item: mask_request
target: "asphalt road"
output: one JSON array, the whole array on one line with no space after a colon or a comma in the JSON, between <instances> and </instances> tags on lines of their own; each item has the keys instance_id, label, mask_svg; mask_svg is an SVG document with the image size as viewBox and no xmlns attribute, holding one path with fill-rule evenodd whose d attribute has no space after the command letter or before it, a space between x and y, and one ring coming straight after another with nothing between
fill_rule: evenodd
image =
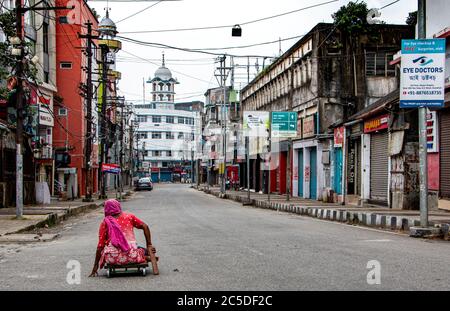
<instances>
[{"instance_id":1,"label":"asphalt road","mask_svg":"<svg viewBox=\"0 0 450 311\"><path fill-rule=\"evenodd\" d=\"M416 240L405 236L387 233L309 218L291 214L242 206L237 203L219 199L190 188L186 185L156 185L154 191L136 193L133 198L123 203L124 210L134 213L150 225L154 244L158 251L160 275L132 276L107 279L103 270L97 278L87 278L91 270L96 248L98 227L102 219L102 211L98 210L71 220L52 230L60 232L61 236L52 242L23 245L0 245L0 290L242 290L450 290L450 246L449 242ZM81 284L67 284L67 262L75 260L81 263ZM369 285L367 281L367 262L377 260L381 267L380 285ZM144 242L143 233L136 232L140 241Z\"/></svg>"}]
</instances>

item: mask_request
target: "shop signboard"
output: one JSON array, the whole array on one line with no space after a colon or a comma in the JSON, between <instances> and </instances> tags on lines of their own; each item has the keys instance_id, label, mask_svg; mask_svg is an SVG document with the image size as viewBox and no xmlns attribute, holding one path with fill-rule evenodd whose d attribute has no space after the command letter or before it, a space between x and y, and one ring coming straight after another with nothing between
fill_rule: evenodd
<instances>
[{"instance_id":1,"label":"shop signboard","mask_svg":"<svg viewBox=\"0 0 450 311\"><path fill-rule=\"evenodd\" d=\"M387 129L389 124L389 115L382 115L364 122L364 133L369 133L379 131L385 129Z\"/></svg>"},{"instance_id":2,"label":"shop signboard","mask_svg":"<svg viewBox=\"0 0 450 311\"><path fill-rule=\"evenodd\" d=\"M303 120L303 131L302 129L303 138L307 138L315 136L315 116L313 115L306 117Z\"/></svg>"}]
</instances>

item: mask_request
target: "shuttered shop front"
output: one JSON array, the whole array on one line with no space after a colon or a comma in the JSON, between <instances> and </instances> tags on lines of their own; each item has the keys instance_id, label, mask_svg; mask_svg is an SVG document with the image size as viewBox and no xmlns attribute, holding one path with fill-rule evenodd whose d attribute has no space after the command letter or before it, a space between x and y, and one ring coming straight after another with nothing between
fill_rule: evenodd
<instances>
[{"instance_id":1,"label":"shuttered shop front","mask_svg":"<svg viewBox=\"0 0 450 311\"><path fill-rule=\"evenodd\" d=\"M444 198L450 198L450 109L441 112L440 115L440 163L440 196Z\"/></svg>"},{"instance_id":2,"label":"shuttered shop front","mask_svg":"<svg viewBox=\"0 0 450 311\"><path fill-rule=\"evenodd\" d=\"M370 138L371 144L370 153L371 151L370 172L370 199L373 201L385 204L387 204L388 200L388 152L388 132L386 131L377 133L373 133Z\"/></svg>"}]
</instances>

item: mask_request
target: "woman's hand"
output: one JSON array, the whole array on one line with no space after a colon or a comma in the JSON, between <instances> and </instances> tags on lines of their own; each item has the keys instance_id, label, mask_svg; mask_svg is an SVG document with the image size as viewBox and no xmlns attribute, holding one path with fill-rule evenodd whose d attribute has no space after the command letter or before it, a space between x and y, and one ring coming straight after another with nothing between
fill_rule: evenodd
<instances>
[{"instance_id":1,"label":"woman's hand","mask_svg":"<svg viewBox=\"0 0 450 311\"><path fill-rule=\"evenodd\" d=\"M154 248L152 245L147 245L147 249L149 257L151 254L155 254L156 252L155 246Z\"/></svg>"},{"instance_id":2,"label":"woman's hand","mask_svg":"<svg viewBox=\"0 0 450 311\"><path fill-rule=\"evenodd\" d=\"M98 265L95 265L92 270L91 275L90 273L89 277L94 277L98 276L98 271L97 273L98 269Z\"/></svg>"}]
</instances>

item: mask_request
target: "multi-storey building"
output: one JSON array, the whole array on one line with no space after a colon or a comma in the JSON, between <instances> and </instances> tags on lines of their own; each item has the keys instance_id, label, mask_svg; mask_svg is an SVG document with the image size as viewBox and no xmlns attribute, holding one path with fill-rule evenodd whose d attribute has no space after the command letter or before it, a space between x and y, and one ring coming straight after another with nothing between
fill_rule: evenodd
<instances>
[{"instance_id":1,"label":"multi-storey building","mask_svg":"<svg viewBox=\"0 0 450 311\"><path fill-rule=\"evenodd\" d=\"M163 56L162 66L156 71L153 78L146 82L151 85L151 102L135 105L134 110L139 127L137 131L136 146L142 157L140 161L140 172L151 172L154 181L177 181L183 174L191 175L193 161L197 159L198 144L201 138L201 111L177 109L175 102L175 85L179 83L172 75L171 71L165 66L165 61Z\"/></svg>"},{"instance_id":2,"label":"multi-storey building","mask_svg":"<svg viewBox=\"0 0 450 311\"><path fill-rule=\"evenodd\" d=\"M257 191L268 191L268 181L270 177L270 192L284 193L291 188L291 195L314 199L328 199L331 190L340 195L344 186L343 161L345 154L339 144L334 144L332 128L337 124L341 124L351 115L361 110L398 88L398 80L394 66L389 64L393 56L400 46L401 39L414 37L412 27L405 25L367 25L367 32L359 34L355 39L331 24L320 23L268 67L241 91L242 110L293 111L298 112L298 133L291 143L287 140L281 140L272 146L272 163L270 173L261 170L261 164L269 157L257 146L264 146L264 142L256 140L254 144L250 144L250 153L256 158L251 160L251 187ZM361 131L355 128L354 133L356 150L361 150ZM355 165L361 165L361 153L356 153ZM289 165L291 169L291 179L287 180L286 172ZM354 184L362 184L361 175L357 175ZM355 187L356 195L362 190Z\"/></svg>"},{"instance_id":3,"label":"multi-storey building","mask_svg":"<svg viewBox=\"0 0 450 311\"><path fill-rule=\"evenodd\" d=\"M70 10L57 10L55 23L57 35L56 40L56 70L58 93L54 111L57 125L53 134L56 167L55 172L57 180L56 190L67 193L68 197L76 197L85 194L86 175L90 173L92 192L96 192L98 188L97 174L98 170L98 153L96 121L93 125L92 137L93 141L93 154L89 173L86 169L85 156L87 119L86 118L86 100L83 96L80 86L86 83L87 77L86 73L87 61L87 54L79 47L86 46L86 39L79 38L78 34L87 34L87 28L86 24L89 20L92 24L93 35L97 35L98 21L95 13L85 1L78 1L75 10L76 15L72 16ZM92 62L93 68L93 81L98 81L97 71L98 47L94 39ZM97 113L97 101L93 97L92 104L92 111L93 121L98 120ZM66 6L72 2L68 0L57 0L57 6Z\"/></svg>"}]
</instances>

